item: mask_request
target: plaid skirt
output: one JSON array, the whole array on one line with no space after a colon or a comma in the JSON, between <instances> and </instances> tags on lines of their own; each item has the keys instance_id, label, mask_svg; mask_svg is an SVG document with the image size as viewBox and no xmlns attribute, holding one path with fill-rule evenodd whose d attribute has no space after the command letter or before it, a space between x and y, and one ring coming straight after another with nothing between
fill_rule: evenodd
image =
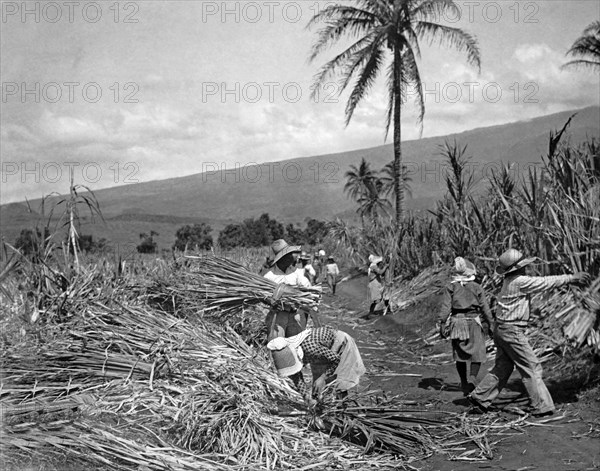
<instances>
[{"instance_id":1,"label":"plaid skirt","mask_svg":"<svg viewBox=\"0 0 600 471\"><path fill-rule=\"evenodd\" d=\"M457 314L450 317L451 324L450 329L450 338L452 342L453 358L455 362L464 362L469 361L479 363L485 362L486 358L486 353L484 333L479 317L467 317L462 314Z\"/></svg>"}]
</instances>

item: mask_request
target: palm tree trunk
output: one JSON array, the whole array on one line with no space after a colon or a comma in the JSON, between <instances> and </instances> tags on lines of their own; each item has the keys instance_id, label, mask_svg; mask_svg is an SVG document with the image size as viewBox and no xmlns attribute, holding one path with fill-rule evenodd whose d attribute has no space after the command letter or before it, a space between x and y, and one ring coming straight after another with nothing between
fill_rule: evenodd
<instances>
[{"instance_id":1,"label":"palm tree trunk","mask_svg":"<svg viewBox=\"0 0 600 471\"><path fill-rule=\"evenodd\" d=\"M402 175L401 168L402 164L401 143L401 93L402 73L401 52L397 47L394 51L394 82L393 87L394 91L393 104L394 108L393 112L394 128L394 187L396 199L396 220L395 222L396 230L399 230L401 221L403 216L404 187L402 183Z\"/></svg>"}]
</instances>

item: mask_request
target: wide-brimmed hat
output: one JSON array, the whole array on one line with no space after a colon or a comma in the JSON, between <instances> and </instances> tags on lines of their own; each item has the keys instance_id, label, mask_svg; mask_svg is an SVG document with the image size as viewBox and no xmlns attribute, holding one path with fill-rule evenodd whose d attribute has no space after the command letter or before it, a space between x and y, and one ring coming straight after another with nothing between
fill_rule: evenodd
<instances>
[{"instance_id":1,"label":"wide-brimmed hat","mask_svg":"<svg viewBox=\"0 0 600 471\"><path fill-rule=\"evenodd\" d=\"M457 275L466 276L466 277L471 276L476 276L476 269L473 263L467 260L462 257L457 257L454 261L454 271Z\"/></svg>"},{"instance_id":2,"label":"wide-brimmed hat","mask_svg":"<svg viewBox=\"0 0 600 471\"><path fill-rule=\"evenodd\" d=\"M515 249L509 249L502 254L499 258L499 264L496 268L496 273L502 275L506 275L524 267L536 261L538 257L531 257L527 258L519 251Z\"/></svg>"},{"instance_id":3,"label":"wide-brimmed hat","mask_svg":"<svg viewBox=\"0 0 600 471\"><path fill-rule=\"evenodd\" d=\"M368 259L371 265L376 265L381 262L383 262L383 257L371 254Z\"/></svg>"},{"instance_id":4,"label":"wide-brimmed hat","mask_svg":"<svg viewBox=\"0 0 600 471\"><path fill-rule=\"evenodd\" d=\"M326 253L322 248L320 251L319 249L318 255L322 257L323 257L327 254Z\"/></svg>"},{"instance_id":5,"label":"wide-brimmed hat","mask_svg":"<svg viewBox=\"0 0 600 471\"><path fill-rule=\"evenodd\" d=\"M271 246L272 254L272 259L271 264L274 264L284 256L290 253L294 253L301 252L301 246L292 246L287 243L284 239L280 239L273 242Z\"/></svg>"},{"instance_id":6,"label":"wide-brimmed hat","mask_svg":"<svg viewBox=\"0 0 600 471\"><path fill-rule=\"evenodd\" d=\"M288 345L279 350L273 350L271 351L274 364L278 374L281 377L288 377L298 372L302 369L303 365L298 356L294 348L293 348Z\"/></svg>"}]
</instances>

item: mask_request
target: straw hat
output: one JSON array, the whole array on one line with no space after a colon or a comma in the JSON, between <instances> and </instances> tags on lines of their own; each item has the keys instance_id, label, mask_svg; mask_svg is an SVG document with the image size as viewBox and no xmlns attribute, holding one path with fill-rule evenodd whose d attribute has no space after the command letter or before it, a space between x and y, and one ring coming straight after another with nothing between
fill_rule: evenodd
<instances>
[{"instance_id":1,"label":"straw hat","mask_svg":"<svg viewBox=\"0 0 600 471\"><path fill-rule=\"evenodd\" d=\"M284 256L290 253L294 253L301 252L301 246L292 246L287 243L284 239L280 239L273 242L271 246L272 254L272 259L271 264L274 264Z\"/></svg>"},{"instance_id":2,"label":"straw hat","mask_svg":"<svg viewBox=\"0 0 600 471\"><path fill-rule=\"evenodd\" d=\"M502 254L499 258L499 264L496 268L496 273L501 275L505 275L509 274L530 264L536 261L538 257L533 257L527 258L519 251L515 249L509 249Z\"/></svg>"},{"instance_id":3,"label":"straw hat","mask_svg":"<svg viewBox=\"0 0 600 471\"><path fill-rule=\"evenodd\" d=\"M285 347L279 350L273 350L271 351L274 364L278 374L281 377L288 377L300 371L303 366L295 350L288 345L285 346Z\"/></svg>"},{"instance_id":4,"label":"straw hat","mask_svg":"<svg viewBox=\"0 0 600 471\"><path fill-rule=\"evenodd\" d=\"M457 275L466 276L472 276L476 275L476 269L473 263L461 257L457 257L454 261L454 270Z\"/></svg>"},{"instance_id":5,"label":"straw hat","mask_svg":"<svg viewBox=\"0 0 600 471\"><path fill-rule=\"evenodd\" d=\"M375 264L375 265L383 261L383 257L378 256L371 254L368 259L370 263L371 264Z\"/></svg>"}]
</instances>

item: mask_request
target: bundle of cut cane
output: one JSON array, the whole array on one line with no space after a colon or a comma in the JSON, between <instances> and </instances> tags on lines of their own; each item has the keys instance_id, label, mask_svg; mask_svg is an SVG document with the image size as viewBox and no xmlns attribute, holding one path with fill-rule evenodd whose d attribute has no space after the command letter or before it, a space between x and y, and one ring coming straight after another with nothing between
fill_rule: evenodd
<instances>
[{"instance_id":1,"label":"bundle of cut cane","mask_svg":"<svg viewBox=\"0 0 600 471\"><path fill-rule=\"evenodd\" d=\"M543 358L544 353L552 353L558 346L564 349L570 346L580 349L586 344L591 347L593 352L600 352L600 330L598 324L600 317L600 278L598 278L583 290L572 289L568 290L556 290L552 292L539 294L532 298L532 304L540 306L532 312L532 325L530 334L533 342L535 351Z\"/></svg>"},{"instance_id":2,"label":"bundle of cut cane","mask_svg":"<svg viewBox=\"0 0 600 471\"><path fill-rule=\"evenodd\" d=\"M403 310L425 299L432 297L441 290L449 278L449 271L447 267L430 267L422 271L423 272L405 283L402 283L398 286L392 288L390 294L390 299L394 307L399 310Z\"/></svg>"},{"instance_id":3,"label":"bundle of cut cane","mask_svg":"<svg viewBox=\"0 0 600 471\"><path fill-rule=\"evenodd\" d=\"M246 306L261 303L270 304L275 297L283 305L298 309L302 308L311 309L317 306L321 296L321 290L317 287L305 288L280 285L255 273L251 272L244 267L228 259L211 256L206 257L186 256L185 258L197 261L191 274L192 281L197 287L186 286L186 291L201 295L206 311L217 310L226 313L240 309Z\"/></svg>"},{"instance_id":4,"label":"bundle of cut cane","mask_svg":"<svg viewBox=\"0 0 600 471\"><path fill-rule=\"evenodd\" d=\"M436 452L454 452L459 451L457 444L463 445L474 440L464 439L456 440L459 434L453 425L457 422L457 414L438 410L416 409L395 398L383 398L379 396L372 396L370 391L356 396L353 401L326 399L317 406L309 420L310 426L331 436L336 436L364 447L365 453L374 452L386 452L396 456L415 459L424 457ZM449 437L457 441L451 445ZM491 450L482 450L489 454Z\"/></svg>"}]
</instances>

